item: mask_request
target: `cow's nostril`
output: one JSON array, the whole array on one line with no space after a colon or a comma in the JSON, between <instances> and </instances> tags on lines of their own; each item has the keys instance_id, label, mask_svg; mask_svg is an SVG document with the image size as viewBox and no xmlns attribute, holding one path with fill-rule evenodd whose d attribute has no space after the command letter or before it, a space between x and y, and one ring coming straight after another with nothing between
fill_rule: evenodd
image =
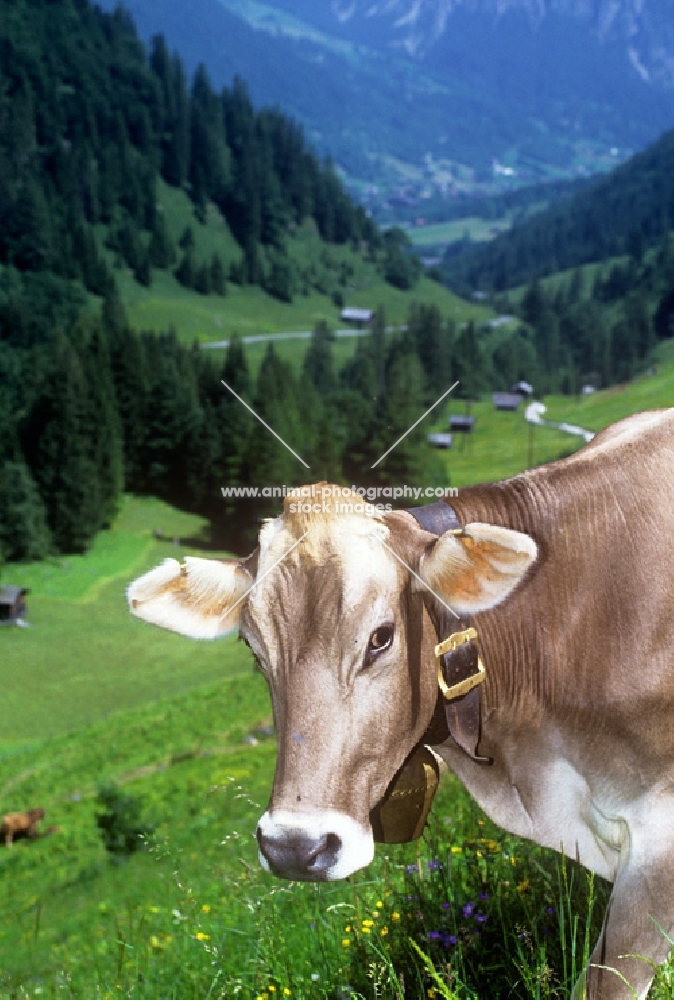
<instances>
[{"instance_id":1,"label":"cow's nostril","mask_svg":"<svg viewBox=\"0 0 674 1000\"><path fill-rule=\"evenodd\" d=\"M317 881L326 879L330 870L337 860L342 846L341 838L332 832L318 837L312 837L298 831L284 831L272 836L263 834L258 826L257 837L260 852L274 874L285 879Z\"/></svg>"},{"instance_id":2,"label":"cow's nostril","mask_svg":"<svg viewBox=\"0 0 674 1000\"><path fill-rule=\"evenodd\" d=\"M326 872L330 869L337 859L342 843L341 838L335 834L330 833L323 836L317 844L312 849L308 861L308 870Z\"/></svg>"}]
</instances>

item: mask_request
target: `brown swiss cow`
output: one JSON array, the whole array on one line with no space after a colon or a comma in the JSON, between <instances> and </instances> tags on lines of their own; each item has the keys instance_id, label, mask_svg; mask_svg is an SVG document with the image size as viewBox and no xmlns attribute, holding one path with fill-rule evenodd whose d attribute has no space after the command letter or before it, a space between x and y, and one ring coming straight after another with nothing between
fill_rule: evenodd
<instances>
[{"instance_id":1,"label":"brown swiss cow","mask_svg":"<svg viewBox=\"0 0 674 1000\"><path fill-rule=\"evenodd\" d=\"M137 616L194 637L214 637L238 625L269 683L278 737L278 756L272 796L257 829L261 864L279 876L308 880L339 879L370 862L374 851L371 814L409 754L422 743L431 743L490 816L507 830L572 856L614 884L603 930L582 982L593 1000L633 997L621 976L644 998L652 977L652 965L666 959L674 921L674 410L639 414L610 427L572 457L495 484L468 488L451 504L459 530L426 530L410 512L372 513L355 494L345 506L302 504L286 497L284 515L263 525L255 554L246 561L168 560L129 587L130 607ZM476 628L487 681L471 693L473 716L453 730L438 708L438 678L434 662L435 631L447 605Z\"/></svg>"},{"instance_id":2,"label":"brown swiss cow","mask_svg":"<svg viewBox=\"0 0 674 1000\"><path fill-rule=\"evenodd\" d=\"M5 846L12 846L13 840L21 837L34 838L38 835L39 822L44 818L45 812L44 808L35 808L26 811L9 813L4 816L0 825L0 836L4 836Z\"/></svg>"}]
</instances>

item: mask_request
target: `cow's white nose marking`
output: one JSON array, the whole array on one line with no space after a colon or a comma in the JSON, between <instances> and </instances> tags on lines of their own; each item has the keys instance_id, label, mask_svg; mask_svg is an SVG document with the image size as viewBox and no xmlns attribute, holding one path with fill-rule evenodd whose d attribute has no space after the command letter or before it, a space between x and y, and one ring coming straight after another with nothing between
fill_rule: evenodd
<instances>
[{"instance_id":1,"label":"cow's white nose marking","mask_svg":"<svg viewBox=\"0 0 674 1000\"><path fill-rule=\"evenodd\" d=\"M371 827L365 827L346 814L330 810L311 812L295 812L288 810L274 810L264 813L259 822L257 833L260 863L264 869L282 877L310 880L339 880L368 865L374 857L374 841ZM316 860L320 855L320 865ZM306 864L301 860L306 857Z\"/></svg>"}]
</instances>

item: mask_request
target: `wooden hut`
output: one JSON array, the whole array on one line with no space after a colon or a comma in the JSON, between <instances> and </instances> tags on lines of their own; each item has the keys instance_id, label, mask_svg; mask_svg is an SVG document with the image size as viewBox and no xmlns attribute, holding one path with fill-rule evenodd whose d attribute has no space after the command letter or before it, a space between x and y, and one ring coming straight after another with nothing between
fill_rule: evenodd
<instances>
[{"instance_id":1,"label":"wooden hut","mask_svg":"<svg viewBox=\"0 0 674 1000\"><path fill-rule=\"evenodd\" d=\"M450 429L451 431L461 433L472 433L475 425L475 417L466 415L458 415L450 415L449 421Z\"/></svg>"},{"instance_id":2,"label":"wooden hut","mask_svg":"<svg viewBox=\"0 0 674 1000\"><path fill-rule=\"evenodd\" d=\"M8 585L0 587L0 625L10 625L22 623L26 617L26 605L25 596L29 593L29 589L16 586Z\"/></svg>"},{"instance_id":3,"label":"wooden hut","mask_svg":"<svg viewBox=\"0 0 674 1000\"><path fill-rule=\"evenodd\" d=\"M452 448L452 434L440 432L438 433L429 433L427 436L427 441L435 447L446 450Z\"/></svg>"},{"instance_id":4,"label":"wooden hut","mask_svg":"<svg viewBox=\"0 0 674 1000\"><path fill-rule=\"evenodd\" d=\"M519 393L505 392L497 392L492 394L492 401L495 409L501 411L516 411L521 403L523 397Z\"/></svg>"}]
</instances>

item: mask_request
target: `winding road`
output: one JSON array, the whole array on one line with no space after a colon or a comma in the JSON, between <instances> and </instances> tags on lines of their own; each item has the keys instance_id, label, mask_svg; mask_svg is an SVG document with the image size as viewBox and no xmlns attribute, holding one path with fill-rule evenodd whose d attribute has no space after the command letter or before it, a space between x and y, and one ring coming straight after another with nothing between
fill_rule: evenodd
<instances>
[{"instance_id":1,"label":"winding road","mask_svg":"<svg viewBox=\"0 0 674 1000\"><path fill-rule=\"evenodd\" d=\"M551 427L572 435L582 437L586 443L592 440L595 435L593 432L576 425L570 424L566 422L557 422L543 419L543 415L547 409L543 403L535 401L528 404L524 412L525 420L531 423Z\"/></svg>"}]
</instances>

